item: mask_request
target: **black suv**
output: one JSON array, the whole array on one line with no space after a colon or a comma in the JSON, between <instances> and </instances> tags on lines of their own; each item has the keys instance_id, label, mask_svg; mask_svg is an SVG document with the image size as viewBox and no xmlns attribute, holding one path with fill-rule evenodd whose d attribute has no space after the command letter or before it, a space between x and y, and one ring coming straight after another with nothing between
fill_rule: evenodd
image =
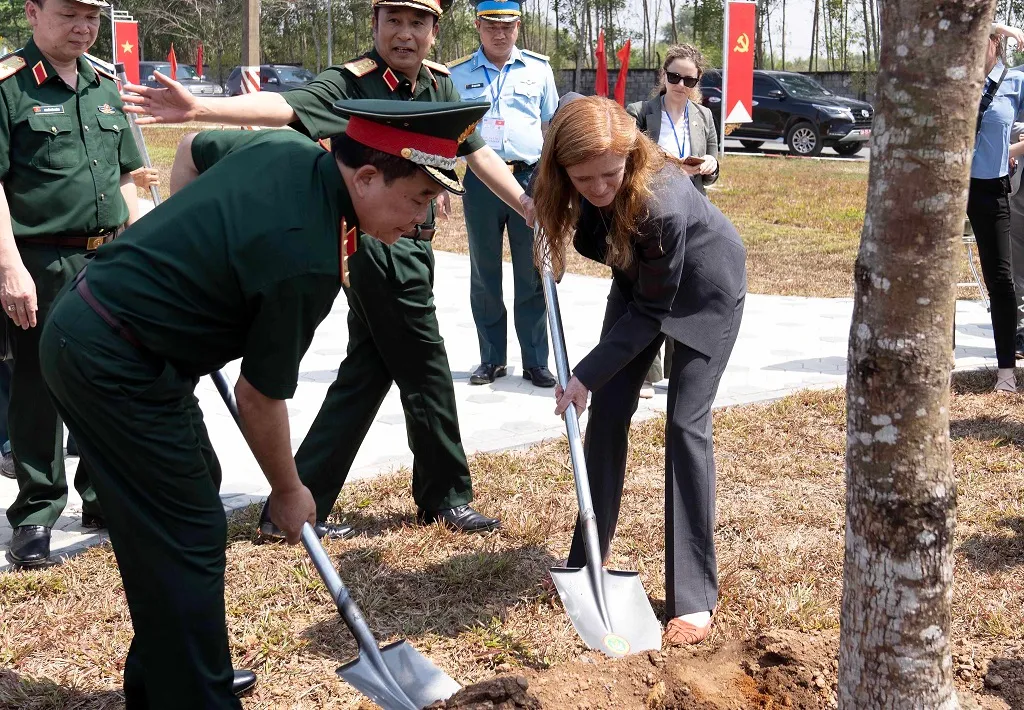
<instances>
[{"instance_id":1,"label":"black suv","mask_svg":"<svg viewBox=\"0 0 1024 710\"><path fill-rule=\"evenodd\" d=\"M817 156L824 147L830 147L843 156L855 155L870 138L874 109L868 103L835 95L807 76L792 72L755 70L753 80L753 122L739 125L728 137L740 140L745 149L755 150L766 141L784 139L792 155ZM712 112L717 127L721 122L722 80L720 72L713 70L705 73L701 82L703 102Z\"/></svg>"},{"instance_id":2,"label":"black suv","mask_svg":"<svg viewBox=\"0 0 1024 710\"><path fill-rule=\"evenodd\" d=\"M292 65L274 65L266 64L260 67L260 91L282 92L305 85L314 79L315 75L307 69ZM225 85L226 93L231 96L241 95L241 72L239 67L235 67L231 72Z\"/></svg>"}]
</instances>

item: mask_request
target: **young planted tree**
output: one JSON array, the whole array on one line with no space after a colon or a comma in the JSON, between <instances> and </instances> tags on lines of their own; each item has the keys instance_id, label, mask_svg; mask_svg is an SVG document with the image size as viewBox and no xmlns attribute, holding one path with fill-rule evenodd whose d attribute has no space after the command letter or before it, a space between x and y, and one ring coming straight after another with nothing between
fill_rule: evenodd
<instances>
[{"instance_id":1,"label":"young planted tree","mask_svg":"<svg viewBox=\"0 0 1024 710\"><path fill-rule=\"evenodd\" d=\"M855 272L855 305L851 327L848 369L847 511L839 679L840 709L893 708L957 708L949 645L956 496L949 442L949 382L956 268L967 195L968 176L982 76L984 44L996 0L895 0L880 4L881 45L867 211ZM949 93L949 81L956 82L965 90Z\"/></svg>"}]
</instances>

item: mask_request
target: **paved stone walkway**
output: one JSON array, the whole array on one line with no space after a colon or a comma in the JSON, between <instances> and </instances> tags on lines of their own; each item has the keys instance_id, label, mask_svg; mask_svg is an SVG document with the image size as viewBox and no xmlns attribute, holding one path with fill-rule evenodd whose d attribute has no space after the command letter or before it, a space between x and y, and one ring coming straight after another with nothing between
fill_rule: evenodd
<instances>
[{"instance_id":1,"label":"paved stone walkway","mask_svg":"<svg viewBox=\"0 0 1024 710\"><path fill-rule=\"evenodd\" d=\"M739 338L716 399L716 407L772 399L805 388L836 386L844 383L848 332L853 300L749 295ZM478 363L479 352L469 302L469 260L466 256L437 252L436 306L453 373L463 440L467 453L522 447L564 434L562 421L553 414L553 391L539 389L522 379L521 361L514 332L509 337L509 375L490 386L470 386L467 376ZM198 390L210 434L223 466L222 500L228 512L261 500L270 489L211 381L205 377ZM300 382L295 398L289 402L293 442L296 449L311 424L345 352L347 303L342 296L320 328L302 364ZM609 285L607 280L569 274L558 288L570 362L575 364L597 341ZM375 475L412 464L398 393L393 387L360 450L350 480ZM958 302L957 367L995 366L989 315L977 301ZM72 487L69 503L53 534L53 549L69 555L106 537L80 528L80 500ZM4 512L16 495L16 482L0 477L0 548L6 548L11 532ZM653 400L641 400L638 419L665 411L667 382L662 382ZM504 264L505 303L511 303L512 283L511 265ZM232 381L238 376L238 362L225 368ZM69 481L78 460L69 458ZM0 571L8 566L0 559Z\"/></svg>"}]
</instances>

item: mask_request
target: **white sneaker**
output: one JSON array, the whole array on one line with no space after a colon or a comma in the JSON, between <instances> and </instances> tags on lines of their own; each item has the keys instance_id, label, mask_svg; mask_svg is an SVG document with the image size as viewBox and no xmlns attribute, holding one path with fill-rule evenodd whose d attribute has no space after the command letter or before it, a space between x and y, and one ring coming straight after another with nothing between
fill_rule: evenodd
<instances>
[{"instance_id":1,"label":"white sneaker","mask_svg":"<svg viewBox=\"0 0 1024 710\"><path fill-rule=\"evenodd\" d=\"M641 389L639 394L640 398L647 399L652 399L655 395L655 390L653 384L645 383Z\"/></svg>"}]
</instances>

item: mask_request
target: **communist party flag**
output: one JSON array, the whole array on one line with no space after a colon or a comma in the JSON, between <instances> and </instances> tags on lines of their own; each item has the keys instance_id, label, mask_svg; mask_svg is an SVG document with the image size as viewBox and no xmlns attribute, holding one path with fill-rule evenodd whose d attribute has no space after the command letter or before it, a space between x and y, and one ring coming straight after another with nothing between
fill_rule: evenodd
<instances>
[{"instance_id":1,"label":"communist party flag","mask_svg":"<svg viewBox=\"0 0 1024 710\"><path fill-rule=\"evenodd\" d=\"M595 94L599 96L607 97L609 84L608 81L607 60L605 50L605 45L604 30L602 29L599 34L595 55L597 60L597 71L595 83Z\"/></svg>"},{"instance_id":2,"label":"communist party flag","mask_svg":"<svg viewBox=\"0 0 1024 710\"><path fill-rule=\"evenodd\" d=\"M170 65L170 78L176 80L177 80L177 74L178 64L173 44L171 42L170 50L167 59Z\"/></svg>"},{"instance_id":3,"label":"communist party flag","mask_svg":"<svg viewBox=\"0 0 1024 710\"><path fill-rule=\"evenodd\" d=\"M115 24L115 35L116 49L115 56L116 62L124 64L127 80L132 83L138 84L140 80L140 74L138 48L138 25L136 21L118 20Z\"/></svg>"},{"instance_id":4,"label":"communist party flag","mask_svg":"<svg viewBox=\"0 0 1024 710\"><path fill-rule=\"evenodd\" d=\"M617 53L617 57L620 62L620 68L615 87L615 100L620 104L625 106L625 96L627 77L630 58L631 40L627 39L625 44Z\"/></svg>"},{"instance_id":5,"label":"communist party flag","mask_svg":"<svg viewBox=\"0 0 1024 710\"><path fill-rule=\"evenodd\" d=\"M196 56L196 70L199 75L203 75L204 73L203 63L204 59L204 50L202 42L197 43Z\"/></svg>"}]
</instances>

